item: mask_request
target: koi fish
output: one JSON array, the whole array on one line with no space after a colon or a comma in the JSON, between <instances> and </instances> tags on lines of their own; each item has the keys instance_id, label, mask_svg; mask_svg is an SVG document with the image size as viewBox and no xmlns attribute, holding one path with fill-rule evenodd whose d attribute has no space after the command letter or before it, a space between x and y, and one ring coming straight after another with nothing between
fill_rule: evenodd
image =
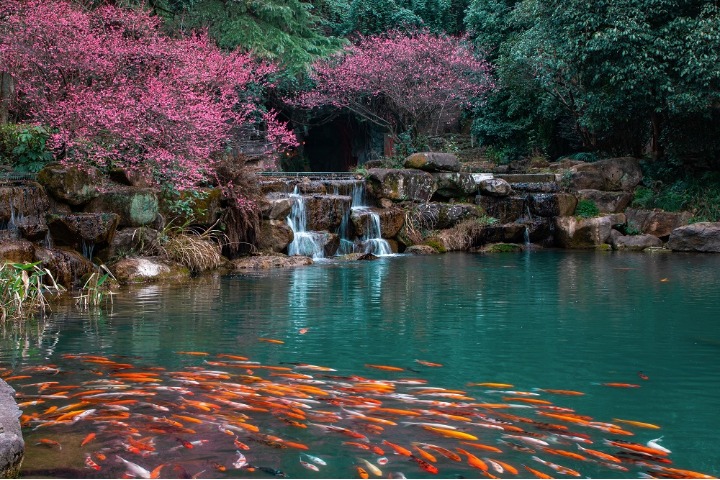
<instances>
[{"instance_id":1,"label":"koi fish","mask_svg":"<svg viewBox=\"0 0 720 480\"><path fill-rule=\"evenodd\" d=\"M387 464L390 461L385 457L381 457L376 460L377 464L383 466Z\"/></svg>"},{"instance_id":2,"label":"koi fish","mask_svg":"<svg viewBox=\"0 0 720 480\"><path fill-rule=\"evenodd\" d=\"M367 470L377 477L381 477L382 475L382 471L376 466L367 460L359 457L356 457L356 459L364 464Z\"/></svg>"},{"instance_id":3,"label":"koi fish","mask_svg":"<svg viewBox=\"0 0 720 480\"><path fill-rule=\"evenodd\" d=\"M317 472L319 472L319 467L311 463L306 462L301 459L300 458L299 462L304 468Z\"/></svg>"},{"instance_id":4,"label":"koi fish","mask_svg":"<svg viewBox=\"0 0 720 480\"><path fill-rule=\"evenodd\" d=\"M132 462L127 461L118 455L115 455L117 459L124 463L129 473L136 477L147 479L151 479L151 472L144 468Z\"/></svg>"},{"instance_id":5,"label":"koi fish","mask_svg":"<svg viewBox=\"0 0 720 480\"><path fill-rule=\"evenodd\" d=\"M281 340L269 338L261 337L257 339L259 340L257 341L275 344L284 344L285 342Z\"/></svg>"},{"instance_id":6,"label":"koi fish","mask_svg":"<svg viewBox=\"0 0 720 480\"><path fill-rule=\"evenodd\" d=\"M608 383L602 383L603 387L604 386L619 388L639 388L640 386L641 385L626 383L610 382Z\"/></svg>"},{"instance_id":7,"label":"koi fish","mask_svg":"<svg viewBox=\"0 0 720 480\"><path fill-rule=\"evenodd\" d=\"M649 377L641 371L639 371L638 374L639 378L646 381L649 380Z\"/></svg>"},{"instance_id":8,"label":"koi fish","mask_svg":"<svg viewBox=\"0 0 720 480\"><path fill-rule=\"evenodd\" d=\"M630 420L626 420L614 418L613 421L616 422L623 423L637 427L643 428L654 429L660 429L661 427L654 424L636 421Z\"/></svg>"},{"instance_id":9,"label":"koi fish","mask_svg":"<svg viewBox=\"0 0 720 480\"><path fill-rule=\"evenodd\" d=\"M176 354L190 355L193 356L206 356L210 354L206 352L190 351L177 351Z\"/></svg>"},{"instance_id":10,"label":"koi fish","mask_svg":"<svg viewBox=\"0 0 720 480\"><path fill-rule=\"evenodd\" d=\"M577 448L582 451L597 458L607 461L617 463L621 463L620 459L612 455L599 451L583 447L576 443Z\"/></svg>"},{"instance_id":11,"label":"koi fish","mask_svg":"<svg viewBox=\"0 0 720 480\"><path fill-rule=\"evenodd\" d=\"M604 441L607 445L612 446L623 449L657 456L666 456L669 454L665 451L661 450L639 444L635 443L618 440L609 440L605 439Z\"/></svg>"},{"instance_id":12,"label":"koi fish","mask_svg":"<svg viewBox=\"0 0 720 480\"><path fill-rule=\"evenodd\" d=\"M462 460L461 457L452 451L442 447L436 445L425 443L421 443L420 445L424 446L424 447L435 451L439 453L449 459L453 461L459 462Z\"/></svg>"},{"instance_id":13,"label":"koi fish","mask_svg":"<svg viewBox=\"0 0 720 480\"><path fill-rule=\"evenodd\" d=\"M464 440L478 440L478 437L467 433L448 429L444 428L440 428L429 426L424 425L422 428L431 432L436 433L442 436L449 438L454 438Z\"/></svg>"},{"instance_id":14,"label":"koi fish","mask_svg":"<svg viewBox=\"0 0 720 480\"><path fill-rule=\"evenodd\" d=\"M356 469L360 478L363 479L368 479L369 477L369 475L367 471L361 467L360 466L356 466Z\"/></svg>"},{"instance_id":15,"label":"koi fish","mask_svg":"<svg viewBox=\"0 0 720 480\"><path fill-rule=\"evenodd\" d=\"M390 442L386 440L383 440L382 443L392 448L396 453L397 454L410 457L412 456L412 452L409 450L399 445Z\"/></svg>"},{"instance_id":16,"label":"koi fish","mask_svg":"<svg viewBox=\"0 0 720 480\"><path fill-rule=\"evenodd\" d=\"M59 451L63 449L60 443L54 440L49 439L45 438L42 438L38 440L38 442L34 445L44 445L50 447L57 447Z\"/></svg>"},{"instance_id":17,"label":"koi fish","mask_svg":"<svg viewBox=\"0 0 720 480\"><path fill-rule=\"evenodd\" d=\"M468 464L473 467L481 470L486 473L488 470L487 464L477 457L471 453L461 448L457 448L457 451L467 457Z\"/></svg>"},{"instance_id":18,"label":"koi fish","mask_svg":"<svg viewBox=\"0 0 720 480\"><path fill-rule=\"evenodd\" d=\"M421 360L415 359L415 362L428 367L442 367L443 365L444 364L430 362L428 361Z\"/></svg>"},{"instance_id":19,"label":"koi fish","mask_svg":"<svg viewBox=\"0 0 720 480\"><path fill-rule=\"evenodd\" d=\"M532 468L525 465L522 466L529 472L533 474L536 478L545 479L552 479L553 477L537 470L533 469Z\"/></svg>"},{"instance_id":20,"label":"koi fish","mask_svg":"<svg viewBox=\"0 0 720 480\"><path fill-rule=\"evenodd\" d=\"M87 455L84 462L87 467L99 471L101 470L101 466L94 462L91 457Z\"/></svg>"},{"instance_id":21,"label":"koi fish","mask_svg":"<svg viewBox=\"0 0 720 480\"><path fill-rule=\"evenodd\" d=\"M429 462L436 463L437 461L436 457L428 452L419 447L417 444L413 443L412 446L423 458L424 459Z\"/></svg>"},{"instance_id":22,"label":"koi fish","mask_svg":"<svg viewBox=\"0 0 720 480\"><path fill-rule=\"evenodd\" d=\"M515 386L511 384L499 383L484 382L482 383L469 383L466 385L471 386L478 386L490 388L497 388L501 389L506 388L512 388Z\"/></svg>"},{"instance_id":23,"label":"koi fish","mask_svg":"<svg viewBox=\"0 0 720 480\"><path fill-rule=\"evenodd\" d=\"M325 466L328 464L322 459L318 457L312 455L306 454L302 454L312 462L318 465Z\"/></svg>"},{"instance_id":24,"label":"koi fish","mask_svg":"<svg viewBox=\"0 0 720 480\"><path fill-rule=\"evenodd\" d=\"M670 454L671 452L670 450L662 446L657 443L663 438L661 435L661 437L654 439L651 440L646 443L647 446L656 450L666 452L664 453Z\"/></svg>"},{"instance_id":25,"label":"koi fish","mask_svg":"<svg viewBox=\"0 0 720 480\"><path fill-rule=\"evenodd\" d=\"M96 436L97 435L93 432L87 435L81 443L80 447L84 446L94 439Z\"/></svg>"},{"instance_id":26,"label":"koi fish","mask_svg":"<svg viewBox=\"0 0 720 480\"><path fill-rule=\"evenodd\" d=\"M567 475L575 476L576 477L580 477L581 475L580 473L572 469L541 459L536 456L532 456L531 458L536 461L551 468L559 473Z\"/></svg>"},{"instance_id":27,"label":"koi fish","mask_svg":"<svg viewBox=\"0 0 720 480\"><path fill-rule=\"evenodd\" d=\"M539 391L542 391L547 393L563 395L580 396L585 395L585 393L579 391L569 390L547 389L539 389Z\"/></svg>"},{"instance_id":28,"label":"koi fish","mask_svg":"<svg viewBox=\"0 0 720 480\"><path fill-rule=\"evenodd\" d=\"M234 468L239 469L247 465L247 460L245 456L239 451L236 451L237 458L235 460L232 464Z\"/></svg>"},{"instance_id":29,"label":"koi fish","mask_svg":"<svg viewBox=\"0 0 720 480\"><path fill-rule=\"evenodd\" d=\"M501 453L503 452L499 448L479 443L477 443L462 441L461 443L465 445L471 446L479 449L488 451L492 452Z\"/></svg>"},{"instance_id":30,"label":"koi fish","mask_svg":"<svg viewBox=\"0 0 720 480\"><path fill-rule=\"evenodd\" d=\"M386 371L391 371L398 372L405 371L405 369L400 367L384 365L370 364L365 364L365 367L381 370Z\"/></svg>"},{"instance_id":31,"label":"koi fish","mask_svg":"<svg viewBox=\"0 0 720 480\"><path fill-rule=\"evenodd\" d=\"M410 456L423 470L428 472L432 474L438 474L439 472L438 468L433 465L430 463L424 460L414 456Z\"/></svg>"}]
</instances>

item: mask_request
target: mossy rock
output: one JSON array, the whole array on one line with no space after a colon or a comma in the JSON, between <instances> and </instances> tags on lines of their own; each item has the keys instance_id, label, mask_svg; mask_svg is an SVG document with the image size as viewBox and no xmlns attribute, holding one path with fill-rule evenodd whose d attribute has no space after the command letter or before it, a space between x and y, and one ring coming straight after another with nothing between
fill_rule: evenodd
<instances>
[{"instance_id":1,"label":"mossy rock","mask_svg":"<svg viewBox=\"0 0 720 480\"><path fill-rule=\"evenodd\" d=\"M208 188L195 191L186 191L180 192L179 196L173 198L161 197L160 204L160 212L167 218L175 220L174 224L180 224L189 223L209 226L213 225L222 214L222 202L223 198L221 189L217 188ZM186 206L188 211L184 213L179 213L170 207L175 202L179 202Z\"/></svg>"},{"instance_id":2,"label":"mossy rock","mask_svg":"<svg viewBox=\"0 0 720 480\"><path fill-rule=\"evenodd\" d=\"M435 250L439 253L445 253L448 251L447 250L443 243L437 239L429 239L425 241L425 245L429 246Z\"/></svg>"},{"instance_id":3,"label":"mossy rock","mask_svg":"<svg viewBox=\"0 0 720 480\"><path fill-rule=\"evenodd\" d=\"M99 188L101 185L101 175L99 171L93 168L83 169L73 166L66 166L59 163L50 163L43 168L38 174L38 180L45 188L50 195L57 199L70 205L77 206L84 205L99 195Z\"/></svg>"},{"instance_id":4,"label":"mossy rock","mask_svg":"<svg viewBox=\"0 0 720 480\"><path fill-rule=\"evenodd\" d=\"M148 225L152 223L158 215L159 209L158 199L155 191L152 189L132 187L119 187L102 193L85 207L85 212L109 212L119 215L119 227L138 227Z\"/></svg>"},{"instance_id":5,"label":"mossy rock","mask_svg":"<svg viewBox=\"0 0 720 480\"><path fill-rule=\"evenodd\" d=\"M522 252L523 250L522 246L517 244L507 243L497 243L485 247L483 251L487 253L513 253Z\"/></svg>"}]
</instances>

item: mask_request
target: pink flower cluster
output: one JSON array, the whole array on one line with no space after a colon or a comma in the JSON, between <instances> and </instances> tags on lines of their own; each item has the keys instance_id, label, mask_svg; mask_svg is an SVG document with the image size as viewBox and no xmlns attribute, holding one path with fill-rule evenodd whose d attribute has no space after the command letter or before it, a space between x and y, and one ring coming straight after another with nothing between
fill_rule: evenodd
<instances>
[{"instance_id":1,"label":"pink flower cluster","mask_svg":"<svg viewBox=\"0 0 720 480\"><path fill-rule=\"evenodd\" d=\"M65 0L2 0L0 7L0 69L10 73L15 80L18 97L14 107L31 121L52 127L51 147L65 153L66 161L103 167L141 168L152 171L157 179L171 183L178 189L191 188L211 176L214 154L232 146L233 132L263 129L269 153L297 143L293 135L272 113L258 109L259 100L248 93L251 86L269 86L268 77L276 68L239 51L224 53L203 33L181 38L171 38L161 33L158 19L143 12L109 6L86 12Z\"/></svg>"},{"instance_id":2,"label":"pink flower cluster","mask_svg":"<svg viewBox=\"0 0 720 480\"><path fill-rule=\"evenodd\" d=\"M392 32L385 35L360 36L357 42L331 58L314 63L312 76L316 87L298 98L297 103L306 107L332 106L349 110L394 132L412 128L422 133L429 133L456 119L469 100L482 95L493 87L488 63L477 57L469 44L462 39L437 35L422 31L411 34Z\"/></svg>"}]
</instances>

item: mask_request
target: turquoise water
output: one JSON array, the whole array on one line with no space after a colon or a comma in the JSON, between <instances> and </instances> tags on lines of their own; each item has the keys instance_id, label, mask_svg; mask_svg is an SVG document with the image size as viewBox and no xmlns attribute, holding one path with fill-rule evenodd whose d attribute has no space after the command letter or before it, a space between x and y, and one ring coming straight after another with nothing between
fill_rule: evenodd
<instances>
[{"instance_id":1,"label":"turquoise water","mask_svg":"<svg viewBox=\"0 0 720 480\"><path fill-rule=\"evenodd\" d=\"M540 393L526 397L552 402L598 421L618 424L635 435L622 436L538 415L538 406L513 399L511 409L481 411L483 421L497 412L558 424L587 435L593 443L584 446L613 454L621 449L603 444L603 439L623 439L641 444L663 435L661 444L671 450L672 467L720 475L720 459L715 444L720 425L720 256L541 251L528 253L485 255L455 254L426 257L387 257L373 262L327 263L270 273L201 280L181 287L148 286L119 293L110 312L82 313L72 306L60 310L44 324L19 331L6 325L0 344L0 368L8 369L5 375L29 375L33 378L9 382L30 402L38 392L34 383L52 381L71 386L108 378L122 370L61 356L65 354L93 354L135 366L132 372L164 366L163 385L188 388L184 394L166 390L140 400L171 406L171 413L150 412L148 407L129 404L129 421L178 412L199 417L204 424L183 424L197 433L137 434L138 439L154 436L156 451L146 458L123 451L124 428L87 419L68 425L38 427L43 420L30 421L25 432L28 448L24 469L26 475L75 476L121 476L124 470L115 454L151 469L165 462L162 477L192 475L205 469L201 477L270 477L269 472L231 469L236 449L230 436L219 431L212 418L220 413L189 407L178 399L199 398L207 392L199 386L180 383L164 375L192 367L228 372L235 383L249 382L250 375L281 382L264 369L210 366L203 361L218 361L217 354L243 355L254 361L312 375L329 394L312 396L312 409L347 414L325 400L355 381L352 374L376 380L420 379L430 386L463 391L477 403L502 403L521 395L498 390ZM261 432L308 445L308 451L263 444L251 433L236 433L251 449L243 452L251 464L280 470L295 478L357 477L355 456L373 460L378 456L342 443L354 439L310 424L304 430L279 421L277 414L248 412L250 420ZM374 415L400 424L384 431L362 430L374 445L384 439L407 446L414 440L450 447L463 445L414 425L402 426L402 420L446 423L479 437L479 442L504 450L502 455L465 447L479 457L501 459L521 469L520 476L531 477L520 465L558 475L527 452L515 450L504 442L533 446L506 436L516 433L466 425L428 414L420 419L381 413ZM609 469L596 462L571 459L534 449L538 458L574 469L588 477L636 477L649 468L625 460L626 472ZM379 468L413 477L435 476L385 446L389 464ZM441 478L482 477L482 471L440 457L437 464ZM298 464L303 451L324 458L328 464L315 473ZM431 407L380 395L384 407L421 410ZM84 455L100 451L109 457L98 471L83 468ZM547 433L548 447L581 453L573 442ZM395 392L427 399L414 393L424 384L394 383ZM26 414L74 401L47 398L42 405L26 407ZM336 372L317 372L294 368L293 362L332 367ZM468 414L451 397L432 398L457 404L443 409L444 414ZM616 418L660 425L659 431L615 422ZM553 395L533 389L561 389L584 392L582 396ZM209 440L193 449L178 450L179 440ZM63 450L47 445L33 445L40 436L61 441ZM55 364L62 372L36 372L29 366ZM488 382L512 384L504 389L467 385ZM366 364L395 366L406 370L399 372L374 369ZM79 444L88 432L97 432L97 439L80 448ZM537 434L537 425L514 421L509 422ZM635 384L638 388L618 388L602 385L611 382ZM342 420L334 424L356 430L359 424ZM417 359L443 365L437 368L419 364ZM205 352L207 356L177 354L184 351Z\"/></svg>"}]
</instances>

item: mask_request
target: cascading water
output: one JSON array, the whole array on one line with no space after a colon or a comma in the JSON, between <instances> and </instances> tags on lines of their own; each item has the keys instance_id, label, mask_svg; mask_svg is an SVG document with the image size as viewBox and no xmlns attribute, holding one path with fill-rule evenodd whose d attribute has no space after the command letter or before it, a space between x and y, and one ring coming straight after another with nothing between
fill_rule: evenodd
<instances>
[{"instance_id":1,"label":"cascading water","mask_svg":"<svg viewBox=\"0 0 720 480\"><path fill-rule=\"evenodd\" d=\"M291 212L287 219L288 224L292 230L294 235L293 241L288 246L288 255L299 255L310 256L314 259L320 258L324 258L324 241L326 234L318 232L307 231L307 217L304 199L299 193L297 185L290 196L293 200L293 204Z\"/></svg>"},{"instance_id":2,"label":"cascading water","mask_svg":"<svg viewBox=\"0 0 720 480\"><path fill-rule=\"evenodd\" d=\"M351 211L356 212L360 212L365 215L366 220L365 233L360 240L358 246L347 238L347 232L341 232L341 246L347 249L351 246L352 250L345 252L350 254L354 251L359 251L363 253L370 253L377 256L388 255L392 255L392 250L389 244L381 235L380 217L365 204L365 188L363 182L358 182L353 185ZM345 215L349 219L350 211Z\"/></svg>"}]
</instances>

